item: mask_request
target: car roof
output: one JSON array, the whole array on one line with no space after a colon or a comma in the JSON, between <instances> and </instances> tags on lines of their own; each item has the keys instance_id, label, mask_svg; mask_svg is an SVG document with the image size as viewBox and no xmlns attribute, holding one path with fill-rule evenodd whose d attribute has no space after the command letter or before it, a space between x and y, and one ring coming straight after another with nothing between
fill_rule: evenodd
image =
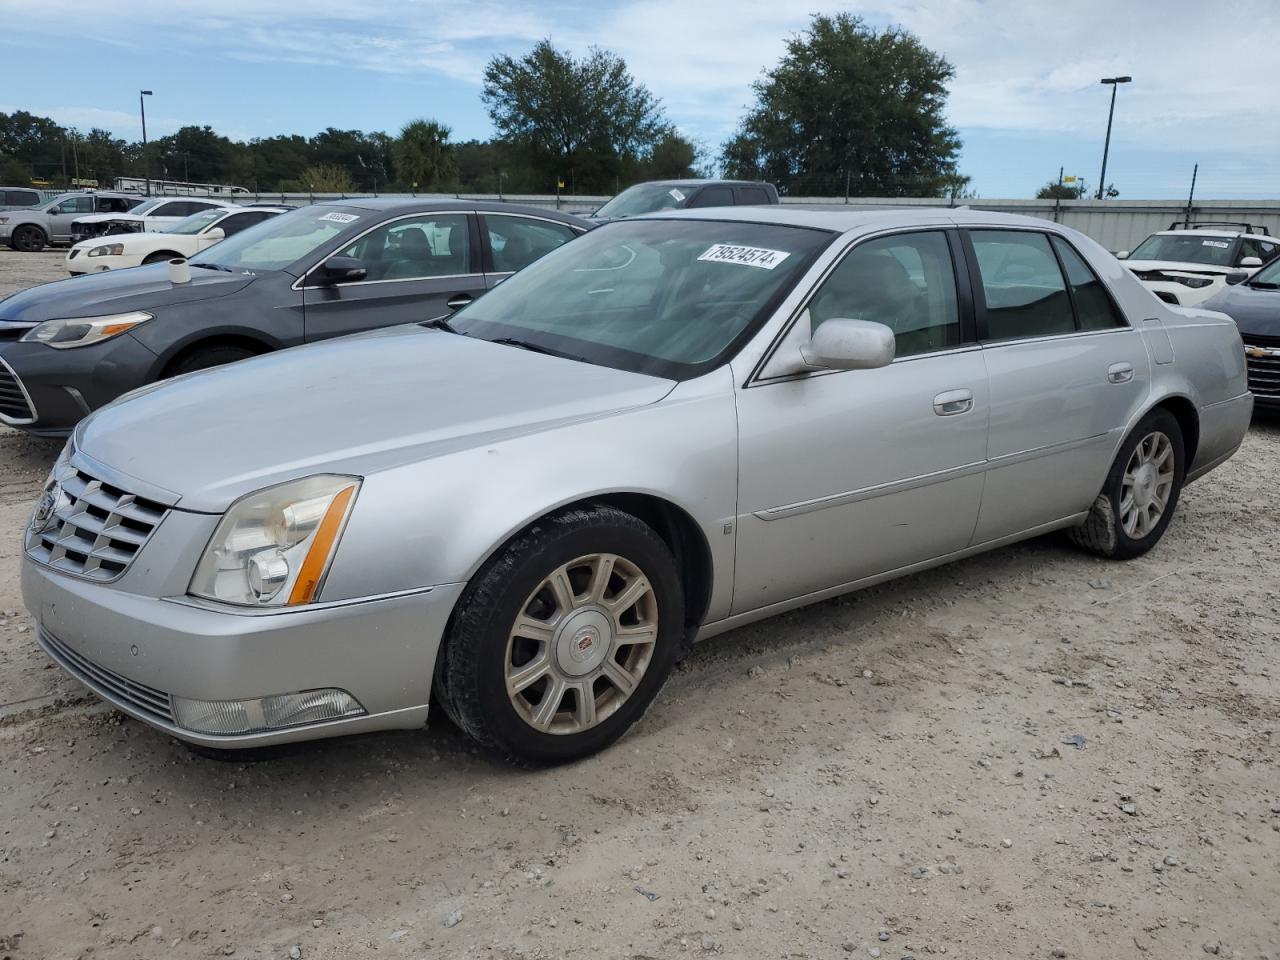
<instances>
[{"instance_id":1,"label":"car roof","mask_svg":"<svg viewBox=\"0 0 1280 960\"><path fill-rule=\"evenodd\" d=\"M1249 237L1267 240L1273 242L1280 242L1277 238L1264 233L1240 231L1192 229L1183 229L1181 230L1171 230L1159 231L1154 235L1167 236L1192 236L1230 238Z\"/></svg>"},{"instance_id":2,"label":"car roof","mask_svg":"<svg viewBox=\"0 0 1280 960\"><path fill-rule=\"evenodd\" d=\"M626 222L644 219L674 219L717 220L806 227L841 232L905 226L942 224L1031 227L1054 232L1063 232L1064 228L1052 221L1034 217L961 208L924 206L859 209L837 204L783 204L766 206L748 206L670 210L629 218Z\"/></svg>"},{"instance_id":3,"label":"car roof","mask_svg":"<svg viewBox=\"0 0 1280 960\"><path fill-rule=\"evenodd\" d=\"M453 211L464 212L477 211L497 213L506 212L533 215L588 227L593 226L591 222L566 212L497 200L473 200L457 198L445 198L425 196L412 198L396 197L371 197L321 201L314 205L353 208L379 212L409 214L418 212Z\"/></svg>"},{"instance_id":4,"label":"car roof","mask_svg":"<svg viewBox=\"0 0 1280 960\"><path fill-rule=\"evenodd\" d=\"M704 178L686 178L682 179L669 179L645 181L631 186L690 186L717 185L739 185L762 186L768 185L763 181L758 181L734 179Z\"/></svg>"}]
</instances>

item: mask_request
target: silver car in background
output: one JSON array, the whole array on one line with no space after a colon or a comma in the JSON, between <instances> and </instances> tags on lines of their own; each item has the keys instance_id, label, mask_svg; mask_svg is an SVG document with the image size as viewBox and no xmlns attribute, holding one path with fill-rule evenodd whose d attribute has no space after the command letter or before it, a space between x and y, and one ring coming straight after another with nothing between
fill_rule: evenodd
<instances>
[{"instance_id":1,"label":"silver car in background","mask_svg":"<svg viewBox=\"0 0 1280 960\"><path fill-rule=\"evenodd\" d=\"M57 463L26 534L22 589L43 646L58 663L120 709L187 742L222 749L425 724L430 701L484 745L522 763L563 762L606 747L642 715L687 642L857 588L1058 529L1105 558L1128 559L1151 549L1168 527L1182 487L1227 460L1240 444L1252 414L1240 337L1225 315L1162 305L1112 256L1081 234L1045 221L958 210L855 212L770 208L688 211L609 223L547 255L450 318L275 353L139 390L82 421Z\"/></svg>"}]
</instances>

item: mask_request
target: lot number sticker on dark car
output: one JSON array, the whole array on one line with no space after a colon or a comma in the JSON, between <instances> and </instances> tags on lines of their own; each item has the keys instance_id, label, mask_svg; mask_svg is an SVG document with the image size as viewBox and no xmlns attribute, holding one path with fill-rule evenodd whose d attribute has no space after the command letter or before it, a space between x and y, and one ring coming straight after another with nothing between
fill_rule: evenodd
<instances>
[{"instance_id":1,"label":"lot number sticker on dark car","mask_svg":"<svg viewBox=\"0 0 1280 960\"><path fill-rule=\"evenodd\" d=\"M319 220L347 224L359 219L359 215L335 212L329 212L320 217Z\"/></svg>"},{"instance_id":2,"label":"lot number sticker on dark car","mask_svg":"<svg viewBox=\"0 0 1280 960\"><path fill-rule=\"evenodd\" d=\"M731 263L756 267L772 270L786 259L791 253L783 251L727 244L715 244L697 258L701 261Z\"/></svg>"}]
</instances>

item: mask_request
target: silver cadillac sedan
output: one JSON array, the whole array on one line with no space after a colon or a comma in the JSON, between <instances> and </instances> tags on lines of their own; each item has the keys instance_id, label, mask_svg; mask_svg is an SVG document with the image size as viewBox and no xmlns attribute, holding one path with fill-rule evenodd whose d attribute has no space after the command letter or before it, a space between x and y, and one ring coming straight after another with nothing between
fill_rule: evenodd
<instances>
[{"instance_id":1,"label":"silver cadillac sedan","mask_svg":"<svg viewBox=\"0 0 1280 960\"><path fill-rule=\"evenodd\" d=\"M79 426L56 464L26 533L22 588L45 651L65 669L121 710L182 740L216 750L425 724L430 703L484 745L523 764L567 761L606 747L640 718L687 644L753 620L1056 529L1103 557L1126 560L1153 548L1168 527L1182 487L1225 461L1239 446L1252 414L1240 334L1224 314L1164 306L1096 242L1049 222L962 210L859 212L772 207L690 211L610 223L548 255L451 317L280 352L143 389L99 411Z\"/></svg>"}]
</instances>

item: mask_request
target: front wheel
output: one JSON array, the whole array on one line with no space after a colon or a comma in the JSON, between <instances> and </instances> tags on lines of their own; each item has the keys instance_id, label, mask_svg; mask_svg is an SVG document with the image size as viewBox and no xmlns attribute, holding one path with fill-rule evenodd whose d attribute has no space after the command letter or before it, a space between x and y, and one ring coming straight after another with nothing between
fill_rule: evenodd
<instances>
[{"instance_id":1,"label":"front wheel","mask_svg":"<svg viewBox=\"0 0 1280 960\"><path fill-rule=\"evenodd\" d=\"M15 229L11 237L11 247L21 252L39 252L45 247L47 240L44 234L37 226L21 226Z\"/></svg>"},{"instance_id":2,"label":"front wheel","mask_svg":"<svg viewBox=\"0 0 1280 960\"><path fill-rule=\"evenodd\" d=\"M1166 410L1156 409L1147 414L1125 440L1112 466L1103 489L1096 499L1084 524L1068 532L1072 540L1089 551L1111 559L1129 559L1147 552L1160 540L1176 509L1185 474L1185 451L1182 431L1175 417Z\"/></svg>"},{"instance_id":3,"label":"front wheel","mask_svg":"<svg viewBox=\"0 0 1280 960\"><path fill-rule=\"evenodd\" d=\"M462 729L482 744L524 765L558 763L585 757L611 744L639 719L661 687L682 645L684 620L683 601L674 558L664 541L639 519L609 506L595 505L562 512L539 521L516 538L477 574L456 610L436 677L437 699Z\"/></svg>"}]
</instances>

